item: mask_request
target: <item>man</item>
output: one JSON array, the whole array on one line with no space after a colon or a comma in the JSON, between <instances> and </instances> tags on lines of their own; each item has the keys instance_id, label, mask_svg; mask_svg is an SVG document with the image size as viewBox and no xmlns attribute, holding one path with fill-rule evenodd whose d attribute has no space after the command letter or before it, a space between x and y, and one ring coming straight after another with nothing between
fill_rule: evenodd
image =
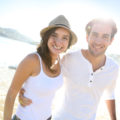
<instances>
[{"instance_id":1,"label":"man","mask_svg":"<svg viewBox=\"0 0 120 120\"><path fill-rule=\"evenodd\" d=\"M114 90L116 81L118 74L118 65L111 59L107 56L105 55L106 49L110 46L114 39L114 35L115 35L117 31L116 24L111 20L94 19L87 24L86 29L86 38L88 45L88 49L83 49L79 51L70 53L65 56L64 57L62 61L63 65L62 69L65 82L64 84L65 86L64 97L62 105L53 116L52 120L95 120L97 108L101 97L104 91L105 93L106 91L106 103L110 114L111 120L116 120L115 105Z\"/></svg>"},{"instance_id":2,"label":"man","mask_svg":"<svg viewBox=\"0 0 120 120\"><path fill-rule=\"evenodd\" d=\"M68 54L66 54L62 60L62 69L64 80L64 88L65 86L64 95L64 99L63 99L61 107L58 108L52 116L52 120L95 120L97 108L99 103L100 99L104 92L106 93L106 101L108 109L110 114L111 120L116 120L115 103L114 90L116 81L118 74L118 66L112 59L105 55L106 49L110 46L114 39L114 35L115 35L117 31L116 24L111 20L94 19L87 24L86 29L86 38L88 45L88 49L83 49L76 52L72 52Z\"/></svg>"}]
</instances>

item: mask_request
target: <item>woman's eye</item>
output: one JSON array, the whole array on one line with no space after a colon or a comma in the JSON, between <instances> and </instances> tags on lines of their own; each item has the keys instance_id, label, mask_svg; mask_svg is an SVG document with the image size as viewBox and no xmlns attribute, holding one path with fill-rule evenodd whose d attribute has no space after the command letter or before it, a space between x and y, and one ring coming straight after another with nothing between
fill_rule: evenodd
<instances>
[{"instance_id":1,"label":"woman's eye","mask_svg":"<svg viewBox=\"0 0 120 120\"><path fill-rule=\"evenodd\" d=\"M50 35L53 37L57 37L58 36L54 34Z\"/></svg>"},{"instance_id":2,"label":"woman's eye","mask_svg":"<svg viewBox=\"0 0 120 120\"><path fill-rule=\"evenodd\" d=\"M64 36L63 40L69 40L69 38L65 37Z\"/></svg>"}]
</instances>

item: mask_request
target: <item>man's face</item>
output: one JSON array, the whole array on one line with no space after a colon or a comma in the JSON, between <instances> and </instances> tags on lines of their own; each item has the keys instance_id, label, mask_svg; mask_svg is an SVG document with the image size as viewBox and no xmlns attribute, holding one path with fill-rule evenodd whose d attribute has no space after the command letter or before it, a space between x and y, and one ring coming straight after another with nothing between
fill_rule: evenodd
<instances>
[{"instance_id":1,"label":"man's face","mask_svg":"<svg viewBox=\"0 0 120 120\"><path fill-rule=\"evenodd\" d=\"M94 24L89 35L88 37L87 35L87 39L89 50L89 51L91 54L92 55L96 57L104 54L106 50L111 43L113 39L111 39L111 37L112 29L110 25L99 23L95 23L97 24Z\"/></svg>"}]
</instances>

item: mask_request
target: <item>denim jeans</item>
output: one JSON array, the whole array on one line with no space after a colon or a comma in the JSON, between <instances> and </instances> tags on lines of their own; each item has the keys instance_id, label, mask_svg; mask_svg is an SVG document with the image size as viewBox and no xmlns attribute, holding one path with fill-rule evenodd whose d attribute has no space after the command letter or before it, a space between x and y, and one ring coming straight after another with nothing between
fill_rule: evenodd
<instances>
[{"instance_id":1,"label":"denim jeans","mask_svg":"<svg viewBox=\"0 0 120 120\"><path fill-rule=\"evenodd\" d=\"M15 114L12 119L13 120L20 120L22 119L18 118Z\"/></svg>"},{"instance_id":2,"label":"denim jeans","mask_svg":"<svg viewBox=\"0 0 120 120\"><path fill-rule=\"evenodd\" d=\"M46 120L51 120L51 115L50 117Z\"/></svg>"}]
</instances>

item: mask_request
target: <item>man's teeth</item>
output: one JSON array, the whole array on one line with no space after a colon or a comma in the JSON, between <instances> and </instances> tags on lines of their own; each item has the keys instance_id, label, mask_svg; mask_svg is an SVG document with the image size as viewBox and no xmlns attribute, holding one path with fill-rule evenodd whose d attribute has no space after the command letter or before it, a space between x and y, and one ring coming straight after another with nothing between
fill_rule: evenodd
<instances>
[{"instance_id":1,"label":"man's teeth","mask_svg":"<svg viewBox=\"0 0 120 120\"><path fill-rule=\"evenodd\" d=\"M100 46L94 46L94 48L99 49L103 47Z\"/></svg>"},{"instance_id":2,"label":"man's teeth","mask_svg":"<svg viewBox=\"0 0 120 120\"><path fill-rule=\"evenodd\" d=\"M94 47L98 49L102 47Z\"/></svg>"}]
</instances>

